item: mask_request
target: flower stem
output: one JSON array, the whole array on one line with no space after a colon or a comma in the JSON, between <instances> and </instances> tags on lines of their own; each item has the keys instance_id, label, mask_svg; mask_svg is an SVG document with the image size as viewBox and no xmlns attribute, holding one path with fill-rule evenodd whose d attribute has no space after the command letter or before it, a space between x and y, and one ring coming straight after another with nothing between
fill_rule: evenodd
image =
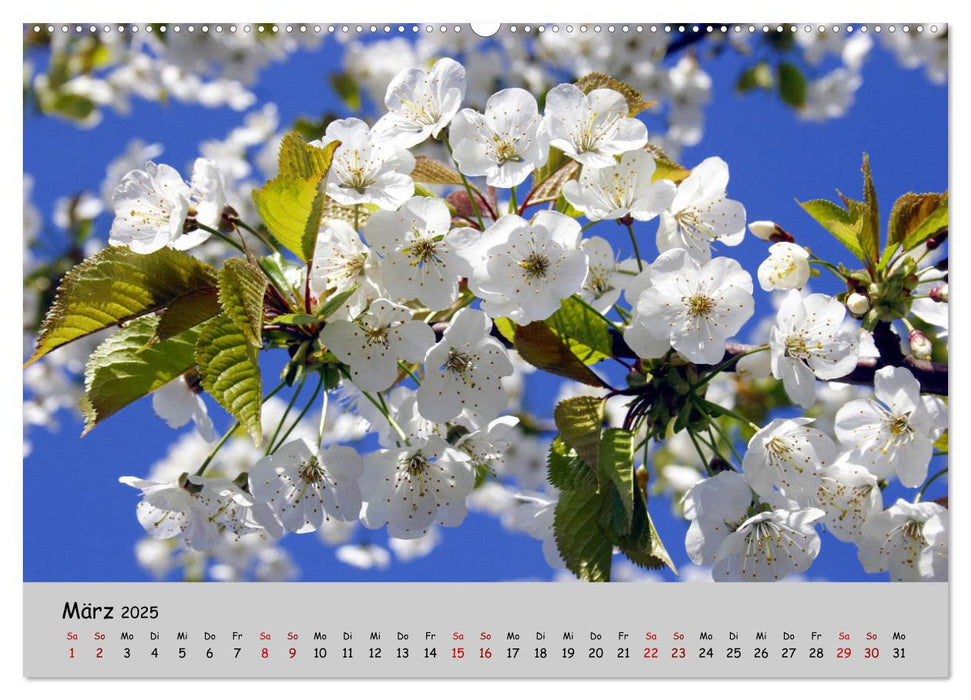
<instances>
[{"instance_id":1,"label":"flower stem","mask_svg":"<svg viewBox=\"0 0 971 700\"><path fill-rule=\"evenodd\" d=\"M245 253L247 252L244 246L218 230L197 222L195 223L198 229L205 231L215 236L235 248L239 251Z\"/></svg>"},{"instance_id":2,"label":"flower stem","mask_svg":"<svg viewBox=\"0 0 971 700\"><path fill-rule=\"evenodd\" d=\"M599 311L592 306L578 294L573 294L572 298L598 317L615 330L622 333L623 329L619 325L612 321Z\"/></svg>"},{"instance_id":3,"label":"flower stem","mask_svg":"<svg viewBox=\"0 0 971 700\"><path fill-rule=\"evenodd\" d=\"M837 267L828 262L821 259L816 256L811 254L810 257L811 262L827 269L841 280L845 282L847 278L845 274L840 271Z\"/></svg>"},{"instance_id":4,"label":"flower stem","mask_svg":"<svg viewBox=\"0 0 971 700\"><path fill-rule=\"evenodd\" d=\"M271 438L268 442L266 450L264 454L269 456L272 447L276 441L283 426L292 408L300 394L308 376L305 374L298 384L280 420L277 425L275 430Z\"/></svg>"},{"instance_id":5,"label":"flower stem","mask_svg":"<svg viewBox=\"0 0 971 700\"><path fill-rule=\"evenodd\" d=\"M634 231L631 223L627 223L626 227L628 231L637 261L639 271L643 271L643 263Z\"/></svg>"},{"instance_id":6,"label":"flower stem","mask_svg":"<svg viewBox=\"0 0 971 700\"><path fill-rule=\"evenodd\" d=\"M240 426L240 422L236 421L233 425L223 436L202 464L195 474L195 476L202 476L209 465L219 451ZM263 398L261 403L264 403L281 390L286 385L285 381L282 381Z\"/></svg>"},{"instance_id":7,"label":"flower stem","mask_svg":"<svg viewBox=\"0 0 971 700\"><path fill-rule=\"evenodd\" d=\"M319 375L318 383L313 394L308 402L284 435L280 439L273 451L278 450L301 421L314 403L322 388L324 383L324 376L322 372Z\"/></svg>"},{"instance_id":8,"label":"flower stem","mask_svg":"<svg viewBox=\"0 0 971 700\"><path fill-rule=\"evenodd\" d=\"M458 164L454 157L450 143L446 136L443 142L449 154L459 173L477 220L480 230L484 231L485 229L481 215L475 198L473 194L471 186L466 177L458 168Z\"/></svg>"},{"instance_id":9,"label":"flower stem","mask_svg":"<svg viewBox=\"0 0 971 700\"><path fill-rule=\"evenodd\" d=\"M692 391L701 388L734 363L744 357L750 355L770 349L769 345L762 345L740 354L734 355L717 366L697 383L691 387Z\"/></svg>"},{"instance_id":10,"label":"flower stem","mask_svg":"<svg viewBox=\"0 0 971 700\"><path fill-rule=\"evenodd\" d=\"M913 501L915 504L919 502L930 485L937 479L948 472L948 468L944 468L927 479L916 495Z\"/></svg>"},{"instance_id":11,"label":"flower stem","mask_svg":"<svg viewBox=\"0 0 971 700\"><path fill-rule=\"evenodd\" d=\"M325 432L329 397L329 393L325 391L323 397L323 404L321 412L321 416L318 433L318 441L317 445L319 450L322 444Z\"/></svg>"},{"instance_id":12,"label":"flower stem","mask_svg":"<svg viewBox=\"0 0 971 700\"><path fill-rule=\"evenodd\" d=\"M249 225L245 222L239 219L234 219L235 223L240 227L254 235L266 245L271 250L278 253L282 253L273 237L265 235L257 229Z\"/></svg>"}]
</instances>

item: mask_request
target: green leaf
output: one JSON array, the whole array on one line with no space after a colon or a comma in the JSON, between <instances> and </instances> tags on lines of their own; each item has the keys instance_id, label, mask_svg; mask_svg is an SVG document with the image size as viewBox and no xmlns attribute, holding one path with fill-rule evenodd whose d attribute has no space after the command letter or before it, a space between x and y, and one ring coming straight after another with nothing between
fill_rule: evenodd
<instances>
[{"instance_id":1,"label":"green leaf","mask_svg":"<svg viewBox=\"0 0 971 700\"><path fill-rule=\"evenodd\" d=\"M644 101L641 93L629 85L601 72L594 72L581 77L575 84L586 94L596 89L611 89L623 95L628 106L628 117L634 117L644 110L657 103Z\"/></svg>"},{"instance_id":2,"label":"green leaf","mask_svg":"<svg viewBox=\"0 0 971 700\"><path fill-rule=\"evenodd\" d=\"M283 314L272 318L272 323L279 325L313 325L317 323L319 319L313 315L302 313L292 313L288 314Z\"/></svg>"},{"instance_id":3,"label":"green leaf","mask_svg":"<svg viewBox=\"0 0 971 700\"><path fill-rule=\"evenodd\" d=\"M278 155L278 176L287 179L309 179L325 176L330 168L334 152L339 145L338 141L331 142L323 148L307 144L297 132L291 131L285 135L281 143Z\"/></svg>"},{"instance_id":4,"label":"green leaf","mask_svg":"<svg viewBox=\"0 0 971 700\"><path fill-rule=\"evenodd\" d=\"M547 319L546 323L561 341L567 345L571 352L587 365L593 364L603 359L611 357L613 353L613 341L608 324L602 317L573 296L562 300L560 309Z\"/></svg>"},{"instance_id":5,"label":"green leaf","mask_svg":"<svg viewBox=\"0 0 971 700\"><path fill-rule=\"evenodd\" d=\"M606 387L606 384L579 359L545 322L537 321L524 326L517 326L513 343L514 347L525 361L538 368L550 373L569 378L595 387Z\"/></svg>"},{"instance_id":6,"label":"green leaf","mask_svg":"<svg viewBox=\"0 0 971 700\"><path fill-rule=\"evenodd\" d=\"M581 489L594 491L598 490L598 481L596 472L577 455L576 451L568 446L558 435L551 444L547 459L548 473L548 481L554 486L562 491Z\"/></svg>"},{"instance_id":7,"label":"green leaf","mask_svg":"<svg viewBox=\"0 0 971 700\"><path fill-rule=\"evenodd\" d=\"M361 98L359 88L354 78L350 75L346 73L337 73L330 76L331 84L338 95L344 102L347 107L353 112L359 111L361 107Z\"/></svg>"},{"instance_id":8,"label":"green leaf","mask_svg":"<svg viewBox=\"0 0 971 700\"><path fill-rule=\"evenodd\" d=\"M511 343L514 343L517 325L509 319L504 317L494 319L494 324L497 329L504 338Z\"/></svg>"},{"instance_id":9,"label":"green leaf","mask_svg":"<svg viewBox=\"0 0 971 700\"><path fill-rule=\"evenodd\" d=\"M458 171L443 163L427 156L419 155L415 157L415 165L411 175L412 179L416 182L426 184L453 185L460 185L464 183Z\"/></svg>"},{"instance_id":10,"label":"green leaf","mask_svg":"<svg viewBox=\"0 0 971 700\"><path fill-rule=\"evenodd\" d=\"M735 87L737 91L743 94L757 88L767 90L771 89L773 84L773 79L770 67L766 62L762 61L744 70L737 79Z\"/></svg>"},{"instance_id":11,"label":"green leaf","mask_svg":"<svg viewBox=\"0 0 971 700\"><path fill-rule=\"evenodd\" d=\"M547 159L544 165L534 170L532 177L533 187L537 187L541 183L563 167L568 164L576 162L568 159L562 151L554 147L550 147Z\"/></svg>"},{"instance_id":12,"label":"green leaf","mask_svg":"<svg viewBox=\"0 0 971 700\"><path fill-rule=\"evenodd\" d=\"M207 264L181 252L166 248L147 255L140 255L123 246L110 246L71 269L61 281L54 303L45 317L35 351L28 365L60 346L104 329L162 309L186 293L216 286L215 270Z\"/></svg>"},{"instance_id":13,"label":"green leaf","mask_svg":"<svg viewBox=\"0 0 971 700\"><path fill-rule=\"evenodd\" d=\"M134 401L150 393L189 370L195 364L194 353L197 331L189 330L156 343L149 344L156 334L159 318L153 316L137 319L102 342L90 356L85 370L85 393L81 400L81 410L85 423L84 434L90 431L94 426Z\"/></svg>"},{"instance_id":14,"label":"green leaf","mask_svg":"<svg viewBox=\"0 0 971 700\"><path fill-rule=\"evenodd\" d=\"M597 522L603 498L599 493L583 490L563 491L555 508L554 521L554 534L558 549L568 569L582 580L596 582L609 582L613 546L601 529Z\"/></svg>"},{"instance_id":15,"label":"green leaf","mask_svg":"<svg viewBox=\"0 0 971 700\"><path fill-rule=\"evenodd\" d=\"M618 428L609 428L602 433L599 448L599 470L600 474L613 484L619 497L626 515L626 530L630 531L634 510L634 493L636 488L633 465L633 434L626 430Z\"/></svg>"},{"instance_id":16,"label":"green leaf","mask_svg":"<svg viewBox=\"0 0 971 700\"><path fill-rule=\"evenodd\" d=\"M154 336L151 342L155 343L177 335L198 325L210 319L221 311L216 287L208 287L188 292L174 299L160 315L160 319Z\"/></svg>"},{"instance_id":17,"label":"green leaf","mask_svg":"<svg viewBox=\"0 0 971 700\"><path fill-rule=\"evenodd\" d=\"M322 149L307 144L297 133L290 133L282 141L279 156L279 175L264 185L262 189L253 191L252 196L258 212L272 235L283 245L305 262L312 257L317 235L327 199L324 193L324 177L329 169L335 149L341 144L337 141L332 142Z\"/></svg>"},{"instance_id":18,"label":"green leaf","mask_svg":"<svg viewBox=\"0 0 971 700\"><path fill-rule=\"evenodd\" d=\"M219 302L224 312L236 325L250 344L257 348L262 347L263 306L268 280L257 266L240 258L229 258L219 273Z\"/></svg>"},{"instance_id":19,"label":"green leaf","mask_svg":"<svg viewBox=\"0 0 971 700\"><path fill-rule=\"evenodd\" d=\"M945 193L940 203L935 210L920 223L917 228L910 232L906 237L903 244L905 250L911 250L924 243L929 238L944 229L948 229L948 194Z\"/></svg>"},{"instance_id":20,"label":"green leaf","mask_svg":"<svg viewBox=\"0 0 971 700\"><path fill-rule=\"evenodd\" d=\"M256 348L250 343L236 324L227 314L223 313L208 321L200 331L195 352L195 359L199 367L202 387L247 430L258 447L262 440L260 415L261 411L262 383Z\"/></svg>"},{"instance_id":21,"label":"green leaf","mask_svg":"<svg viewBox=\"0 0 971 700\"><path fill-rule=\"evenodd\" d=\"M645 149L653 156L655 163L655 171L652 177L652 183L662 179L670 180L676 183L680 183L690 175L691 170L684 167L670 159L660 147L652 144L646 144Z\"/></svg>"},{"instance_id":22,"label":"green leaf","mask_svg":"<svg viewBox=\"0 0 971 700\"><path fill-rule=\"evenodd\" d=\"M554 421L564 443L575 450L579 457L596 472L599 464L601 432L604 419L604 401L596 397L588 396L580 396L562 400L554 409Z\"/></svg>"},{"instance_id":23,"label":"green leaf","mask_svg":"<svg viewBox=\"0 0 971 700\"><path fill-rule=\"evenodd\" d=\"M856 257L865 263L865 255L860 240L861 223L859 219L845 209L830 201L823 199L818 199L805 202L797 202L800 206L847 248Z\"/></svg>"},{"instance_id":24,"label":"green leaf","mask_svg":"<svg viewBox=\"0 0 971 700\"><path fill-rule=\"evenodd\" d=\"M941 436L935 441L933 445L934 449L940 452L947 454L948 452L948 445L949 439L948 434L948 430L945 429Z\"/></svg>"},{"instance_id":25,"label":"green leaf","mask_svg":"<svg viewBox=\"0 0 971 700\"><path fill-rule=\"evenodd\" d=\"M644 493L638 487L633 490L633 515L630 521L626 520L625 509L615 488L611 486L611 496L602 503L598 521L601 529L611 542L615 546L634 564L649 569L669 568L677 575L677 570L665 549L647 511Z\"/></svg>"},{"instance_id":26,"label":"green leaf","mask_svg":"<svg viewBox=\"0 0 971 700\"><path fill-rule=\"evenodd\" d=\"M861 211L862 226L860 230L860 243L866 259L871 265L869 269L874 269L880 257L880 223L877 196L873 183L869 163L868 155L864 152L862 170L864 177L864 204Z\"/></svg>"},{"instance_id":27,"label":"green leaf","mask_svg":"<svg viewBox=\"0 0 971 700\"><path fill-rule=\"evenodd\" d=\"M317 315L318 319L326 319L345 303L357 290L359 286L356 284L343 291L329 297L324 305L318 310Z\"/></svg>"},{"instance_id":28,"label":"green leaf","mask_svg":"<svg viewBox=\"0 0 971 700\"><path fill-rule=\"evenodd\" d=\"M794 107L798 108L804 106L806 101L806 82L801 70L789 62L783 62L778 65L777 75L778 79L779 93L784 102Z\"/></svg>"},{"instance_id":29,"label":"green leaf","mask_svg":"<svg viewBox=\"0 0 971 700\"><path fill-rule=\"evenodd\" d=\"M572 218L577 219L585 215L582 212L576 209L571 205L562 193L557 198L555 208L558 212Z\"/></svg>"},{"instance_id":30,"label":"green leaf","mask_svg":"<svg viewBox=\"0 0 971 700\"><path fill-rule=\"evenodd\" d=\"M945 198L946 194L931 193L917 194L912 192L900 196L893 205L888 226L888 244L901 244L930 216L935 212Z\"/></svg>"}]
</instances>

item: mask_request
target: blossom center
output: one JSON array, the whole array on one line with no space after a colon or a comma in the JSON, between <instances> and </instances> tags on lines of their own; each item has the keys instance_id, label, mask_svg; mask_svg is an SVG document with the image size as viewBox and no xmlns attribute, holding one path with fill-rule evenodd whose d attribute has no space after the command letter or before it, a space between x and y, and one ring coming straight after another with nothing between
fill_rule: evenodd
<instances>
[{"instance_id":1,"label":"blossom center","mask_svg":"<svg viewBox=\"0 0 971 700\"><path fill-rule=\"evenodd\" d=\"M323 480L324 474L323 470L316 456L312 456L300 466L298 470L298 474L306 483L310 484L319 482Z\"/></svg>"},{"instance_id":2,"label":"blossom center","mask_svg":"<svg viewBox=\"0 0 971 700\"><path fill-rule=\"evenodd\" d=\"M500 166L508 162L512 162L519 163L523 162L523 158L518 152L515 145L509 140L502 139L498 136L493 136L493 146L496 160Z\"/></svg>"},{"instance_id":3,"label":"blossom center","mask_svg":"<svg viewBox=\"0 0 971 700\"><path fill-rule=\"evenodd\" d=\"M518 264L524 271L527 280L532 280L546 277L548 273L550 265L550 259L546 256L536 252L533 252Z\"/></svg>"},{"instance_id":4,"label":"blossom center","mask_svg":"<svg viewBox=\"0 0 971 700\"><path fill-rule=\"evenodd\" d=\"M700 293L687 298L685 302L690 316L697 318L701 317L706 318L713 312L716 306L715 300L708 296Z\"/></svg>"},{"instance_id":5,"label":"blossom center","mask_svg":"<svg viewBox=\"0 0 971 700\"><path fill-rule=\"evenodd\" d=\"M453 373L462 375L474 368L474 359L471 355L463 353L454 348L450 348L445 364L445 368Z\"/></svg>"},{"instance_id":6,"label":"blossom center","mask_svg":"<svg viewBox=\"0 0 971 700\"><path fill-rule=\"evenodd\" d=\"M404 251L412 256L411 266L425 265L431 262L440 262L437 252L438 242L430 238L417 238L409 248Z\"/></svg>"},{"instance_id":7,"label":"blossom center","mask_svg":"<svg viewBox=\"0 0 971 700\"><path fill-rule=\"evenodd\" d=\"M785 345L785 349L786 355L795 359L800 359L804 360L809 358L811 354L804 338L800 335L792 335L786 338Z\"/></svg>"}]
</instances>

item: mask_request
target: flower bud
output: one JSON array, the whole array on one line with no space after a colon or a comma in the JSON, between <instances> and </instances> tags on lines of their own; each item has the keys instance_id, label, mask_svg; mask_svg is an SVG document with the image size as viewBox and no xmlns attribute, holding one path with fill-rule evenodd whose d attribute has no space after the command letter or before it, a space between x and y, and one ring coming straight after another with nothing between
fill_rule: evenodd
<instances>
[{"instance_id":1,"label":"flower bud","mask_svg":"<svg viewBox=\"0 0 971 700\"><path fill-rule=\"evenodd\" d=\"M944 283L932 289L929 295L931 299L937 302L948 303L948 283Z\"/></svg>"},{"instance_id":2,"label":"flower bud","mask_svg":"<svg viewBox=\"0 0 971 700\"><path fill-rule=\"evenodd\" d=\"M756 221L750 223L748 227L751 233L758 238L765 241L774 242L784 242L793 243L794 237L773 221Z\"/></svg>"},{"instance_id":3,"label":"flower bud","mask_svg":"<svg viewBox=\"0 0 971 700\"><path fill-rule=\"evenodd\" d=\"M870 308L870 303L868 297L857 292L853 292L846 298L846 305L851 314L858 317L864 315Z\"/></svg>"},{"instance_id":4,"label":"flower bud","mask_svg":"<svg viewBox=\"0 0 971 700\"><path fill-rule=\"evenodd\" d=\"M915 358L922 360L926 360L930 359L932 352L932 344L925 334L919 330L915 329L910 332L909 338L911 351Z\"/></svg>"}]
</instances>

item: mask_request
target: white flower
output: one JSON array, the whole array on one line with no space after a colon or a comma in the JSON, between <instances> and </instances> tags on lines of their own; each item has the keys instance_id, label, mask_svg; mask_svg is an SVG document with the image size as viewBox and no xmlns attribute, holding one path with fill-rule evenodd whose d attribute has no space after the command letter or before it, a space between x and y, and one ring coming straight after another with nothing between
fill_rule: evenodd
<instances>
[{"instance_id":1,"label":"white flower","mask_svg":"<svg viewBox=\"0 0 971 700\"><path fill-rule=\"evenodd\" d=\"M468 108L464 109L453 120L449 133L455 159L461 172L470 176L485 176L487 184L494 187L511 188L521 183L538 167L545 163L549 149L548 137L540 127L541 120L535 98L528 92L520 88L508 88L491 95L486 105L485 115Z\"/></svg>"},{"instance_id":2,"label":"white flower","mask_svg":"<svg viewBox=\"0 0 971 700\"><path fill-rule=\"evenodd\" d=\"M415 146L431 136L437 138L444 127L452 120L464 99L466 88L466 71L462 65L449 58L442 58L435 63L429 71L416 68L408 68L397 75L388 86L385 98L385 104L389 111L375 123L375 131L386 134L404 148Z\"/></svg>"},{"instance_id":3,"label":"white flower","mask_svg":"<svg viewBox=\"0 0 971 700\"><path fill-rule=\"evenodd\" d=\"M585 95L575 84L560 84L549 91L546 98L546 112L544 118L544 126L550 136L550 145L561 150L568 156L586 166L595 168L614 165L614 155L641 148L647 143L647 130L645 125L636 119L628 117L628 106L622 94L610 89L596 89Z\"/></svg>"},{"instance_id":4,"label":"white flower","mask_svg":"<svg viewBox=\"0 0 971 700\"><path fill-rule=\"evenodd\" d=\"M274 537L282 536L282 528L267 507L257 503L246 493L226 479L189 476L170 482L158 482L130 477L121 477L119 481L142 491L142 500L136 508L137 518L148 535L154 539L168 539L179 536L189 548L207 552L223 542L223 531L237 537L250 532L265 531Z\"/></svg>"},{"instance_id":5,"label":"white flower","mask_svg":"<svg viewBox=\"0 0 971 700\"><path fill-rule=\"evenodd\" d=\"M164 385L155 391L152 396L152 404L154 412L167 423L170 428L179 429L191 420L195 422L199 434L207 441L211 442L215 440L214 428L206 406L200 395L186 382L185 376L181 376L176 379Z\"/></svg>"},{"instance_id":6,"label":"white flower","mask_svg":"<svg viewBox=\"0 0 971 700\"><path fill-rule=\"evenodd\" d=\"M487 424L484 428L472 431L464 435L455 443L456 447L469 456L474 466L487 468L491 471L498 471L505 463L505 458L513 440L510 434L519 423L519 418L507 415L496 418Z\"/></svg>"},{"instance_id":7,"label":"white flower","mask_svg":"<svg viewBox=\"0 0 971 700\"><path fill-rule=\"evenodd\" d=\"M388 551L380 546L370 544L348 545L339 546L335 552L336 559L350 566L361 569L374 569L383 570L388 568L391 563L391 557Z\"/></svg>"},{"instance_id":8,"label":"white flower","mask_svg":"<svg viewBox=\"0 0 971 700\"><path fill-rule=\"evenodd\" d=\"M770 331L771 364L773 377L782 380L787 394L796 403L808 410L815 402L815 378L830 380L845 376L855 368L859 357L859 332L842 327L847 312L845 307L834 298L821 294L811 294L803 298L798 290L792 290L785 297L778 312L775 324Z\"/></svg>"},{"instance_id":9,"label":"white flower","mask_svg":"<svg viewBox=\"0 0 971 700\"><path fill-rule=\"evenodd\" d=\"M333 518L340 521L353 521L358 518L362 504L358 480L363 471L363 461L359 454L350 447L334 445L322 451L316 450L302 438L284 444L274 453L259 460L249 474L249 490L257 501L268 504L288 531L301 533L318 530L325 519Z\"/></svg>"},{"instance_id":10,"label":"white flower","mask_svg":"<svg viewBox=\"0 0 971 700\"><path fill-rule=\"evenodd\" d=\"M859 544L858 557L867 573L889 571L892 581L946 581L948 557L948 514L946 508L931 502L910 503L900 498L894 505L883 511L874 514L866 521Z\"/></svg>"},{"instance_id":11,"label":"white flower","mask_svg":"<svg viewBox=\"0 0 971 700\"><path fill-rule=\"evenodd\" d=\"M800 289L808 282L810 276L809 253L805 248L794 243L781 242L773 244L769 249L770 256L759 265L758 272L758 278L762 289L766 291Z\"/></svg>"},{"instance_id":12,"label":"white flower","mask_svg":"<svg viewBox=\"0 0 971 700\"><path fill-rule=\"evenodd\" d=\"M777 581L791 574L806 571L820 551L820 539L812 525L826 514L816 507L792 511L779 509L760 513L748 519L721 543L711 574L716 581Z\"/></svg>"},{"instance_id":13,"label":"white flower","mask_svg":"<svg viewBox=\"0 0 971 700\"><path fill-rule=\"evenodd\" d=\"M182 236L183 228L189 209L189 188L177 171L166 164L158 165L150 162L145 165L145 170L133 170L124 177L112 194L112 205L116 214L109 235L109 242L114 245L126 245L137 253L148 254L170 245Z\"/></svg>"},{"instance_id":14,"label":"white flower","mask_svg":"<svg viewBox=\"0 0 971 700\"><path fill-rule=\"evenodd\" d=\"M746 520L753 498L752 490L743 476L735 471L725 471L697 482L687 490L682 500L685 517L691 522L686 537L686 552L693 562L700 565L713 563L722 542Z\"/></svg>"},{"instance_id":15,"label":"white flower","mask_svg":"<svg viewBox=\"0 0 971 700\"><path fill-rule=\"evenodd\" d=\"M331 167L327 175L326 194L340 204L351 205L370 203L384 209L394 210L414 194L414 184L410 176L415 164L414 158L408 151L369 129L366 123L355 118L332 121L328 126L323 139L310 145L322 146L337 140L341 142L334 153Z\"/></svg>"},{"instance_id":16,"label":"white flower","mask_svg":"<svg viewBox=\"0 0 971 700\"><path fill-rule=\"evenodd\" d=\"M468 245L472 229L462 228L450 231L451 218L447 205L441 200L428 197L415 197L405 202L397 212L375 211L369 219L365 233L366 240L383 256L380 265L383 280L390 294L402 299L417 299L430 310L436 311L446 308L458 298L458 278L469 276L471 269L466 259L457 254L456 250Z\"/></svg>"},{"instance_id":17,"label":"white flower","mask_svg":"<svg viewBox=\"0 0 971 700\"><path fill-rule=\"evenodd\" d=\"M662 254L650 268L648 276L650 286L638 296L631 327L625 332L625 340L642 357L660 357L671 346L693 363L714 364L723 358L725 340L735 334L754 313L753 289L751 277L736 260L718 257L700 266L684 249L675 249Z\"/></svg>"},{"instance_id":18,"label":"white flower","mask_svg":"<svg viewBox=\"0 0 971 700\"><path fill-rule=\"evenodd\" d=\"M531 222L515 215L505 215L485 231L476 245L466 249L465 254L473 267L468 288L483 300L482 309L492 317L506 316L520 324L546 319L559 309L561 300L581 291L587 270L587 254L578 249L582 229L577 221L560 213L543 210Z\"/></svg>"},{"instance_id":19,"label":"white flower","mask_svg":"<svg viewBox=\"0 0 971 700\"><path fill-rule=\"evenodd\" d=\"M377 258L361 240L358 234L348 222L333 220L326 223L318 232L310 273L310 289L315 299L330 289L335 295L354 290L339 310L335 311L335 316L353 319L373 300L382 295Z\"/></svg>"},{"instance_id":20,"label":"white flower","mask_svg":"<svg viewBox=\"0 0 971 700\"><path fill-rule=\"evenodd\" d=\"M377 391L386 389L393 384L398 373L398 359L411 363L420 362L435 341L434 333L426 323L411 320L413 315L409 309L384 299L378 299L355 321L336 320L328 323L320 333L320 339L341 361L348 364L353 382L363 391Z\"/></svg>"},{"instance_id":21,"label":"white flower","mask_svg":"<svg viewBox=\"0 0 971 700\"><path fill-rule=\"evenodd\" d=\"M820 521L833 536L842 541L857 542L862 535L864 524L873 513L882 510L882 495L876 479L869 471L862 467L841 459L835 463L822 469L820 473L820 484L812 504L824 510L827 515Z\"/></svg>"},{"instance_id":22,"label":"white flower","mask_svg":"<svg viewBox=\"0 0 971 700\"><path fill-rule=\"evenodd\" d=\"M192 492L185 485L178 482L156 482L127 476L119 478L120 482L141 491L142 499L136 508L136 514L139 522L151 538L162 540L178 537L190 548L202 551L213 549L221 540L219 531L206 515L202 504Z\"/></svg>"},{"instance_id":23,"label":"white flower","mask_svg":"<svg viewBox=\"0 0 971 700\"><path fill-rule=\"evenodd\" d=\"M755 434L750 441L742 465L742 471L754 491L765 499L770 499L778 492L790 499L803 502L819 489L820 470L833 462L837 454L836 445L832 439L818 430L807 426L813 421L809 418L775 419Z\"/></svg>"},{"instance_id":24,"label":"white flower","mask_svg":"<svg viewBox=\"0 0 971 700\"><path fill-rule=\"evenodd\" d=\"M544 557L548 565L553 569L562 570L566 568L557 546L553 527L556 507L558 499L543 495L534 495L516 494L516 504L512 512L509 525L513 529L522 531L535 539L541 540Z\"/></svg>"},{"instance_id":25,"label":"white flower","mask_svg":"<svg viewBox=\"0 0 971 700\"><path fill-rule=\"evenodd\" d=\"M878 478L885 478L895 473L905 486L915 488L924 481L933 451L933 442L947 424L946 413L939 402L931 397L921 397L919 383L908 369L888 366L877 371L874 378L874 398L850 401L838 411L835 418L835 432L841 443L854 450L853 461L865 467Z\"/></svg>"},{"instance_id":26,"label":"white flower","mask_svg":"<svg viewBox=\"0 0 971 700\"><path fill-rule=\"evenodd\" d=\"M412 539L389 538L388 546L394 554L396 558L403 562L407 562L424 557L431 553L442 541L442 537L440 529L433 525L424 536Z\"/></svg>"},{"instance_id":27,"label":"white flower","mask_svg":"<svg viewBox=\"0 0 971 700\"><path fill-rule=\"evenodd\" d=\"M846 300L846 305L851 314L861 318L870 308L869 298L866 296L857 292L850 293Z\"/></svg>"},{"instance_id":28,"label":"white flower","mask_svg":"<svg viewBox=\"0 0 971 700\"><path fill-rule=\"evenodd\" d=\"M580 250L588 255L588 271L582 288L579 293L581 297L600 312L605 313L617 302L621 294L633 279L637 268L635 259L619 261L611 245L606 239L599 237L591 237L581 241Z\"/></svg>"},{"instance_id":29,"label":"white flower","mask_svg":"<svg viewBox=\"0 0 971 700\"><path fill-rule=\"evenodd\" d=\"M114 245L128 245L135 253L148 254L166 247L185 250L204 242L211 234L199 228L183 234L187 216L212 228L218 227L225 202L225 194L222 174L212 161L199 157L194 164L191 183L187 184L176 170L164 164L146 163L145 170L134 170L125 175L112 194L112 205L116 215L109 236L109 242Z\"/></svg>"},{"instance_id":30,"label":"white flower","mask_svg":"<svg viewBox=\"0 0 971 700\"><path fill-rule=\"evenodd\" d=\"M588 165L582 169L579 180L570 180L563 186L563 195L572 206L581 211L591 220L616 220L628 216L639 221L647 221L655 218L671 205L678 187L671 181L664 179L652 182L656 166L654 159L646 150L639 149L622 154L620 161L604 167L592 168Z\"/></svg>"},{"instance_id":31,"label":"white flower","mask_svg":"<svg viewBox=\"0 0 971 700\"><path fill-rule=\"evenodd\" d=\"M701 162L677 187L677 192L670 206L661 216L657 236L657 247L660 253L680 247L688 250L692 257L702 262L711 258L711 245L717 241L729 246L738 245L744 238L746 214L742 203L725 198L729 176L728 165L719 157L710 157Z\"/></svg>"},{"instance_id":32,"label":"white flower","mask_svg":"<svg viewBox=\"0 0 971 700\"><path fill-rule=\"evenodd\" d=\"M438 437L432 435L423 441L414 442L411 446L374 452L365 457L365 470L360 482L365 505L362 511L362 523L373 529L387 525L389 536L401 539L412 539L425 535L434 522L449 528L460 525L467 513L465 500L475 484L475 473L468 456L463 454Z\"/></svg>"},{"instance_id":33,"label":"white flower","mask_svg":"<svg viewBox=\"0 0 971 700\"><path fill-rule=\"evenodd\" d=\"M496 417L505 406L506 397L499 378L513 373L513 366L502 344L491 335L492 323L483 311L466 308L457 313L439 343L430 349L425 358L425 377L417 392L418 408L421 415L432 421L443 422L456 418L464 411L480 424Z\"/></svg>"},{"instance_id":34,"label":"white flower","mask_svg":"<svg viewBox=\"0 0 971 700\"><path fill-rule=\"evenodd\" d=\"M864 81L858 72L839 67L807 83L805 103L798 111L800 118L810 121L820 122L844 116L855 101L855 94Z\"/></svg>"}]
</instances>

